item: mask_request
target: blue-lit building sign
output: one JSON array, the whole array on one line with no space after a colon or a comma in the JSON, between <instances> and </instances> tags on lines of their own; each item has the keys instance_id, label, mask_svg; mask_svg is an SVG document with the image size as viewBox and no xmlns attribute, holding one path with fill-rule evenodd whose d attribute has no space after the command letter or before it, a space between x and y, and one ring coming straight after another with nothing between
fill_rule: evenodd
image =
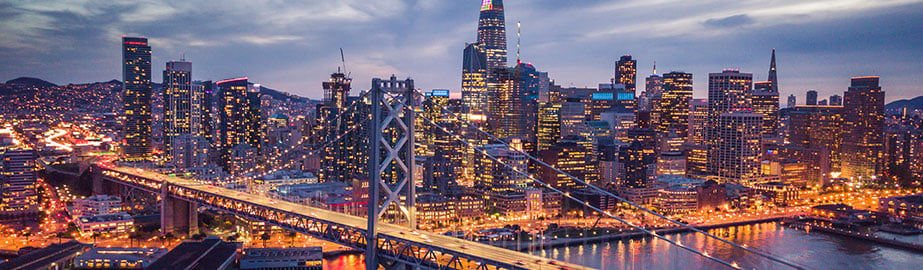
<instances>
[{"instance_id":1,"label":"blue-lit building sign","mask_svg":"<svg viewBox=\"0 0 923 270\"><path fill-rule=\"evenodd\" d=\"M449 90L443 89L435 89L431 91L430 96L444 97L448 97L449 95Z\"/></svg>"},{"instance_id":2,"label":"blue-lit building sign","mask_svg":"<svg viewBox=\"0 0 923 270\"><path fill-rule=\"evenodd\" d=\"M613 93L592 93L592 99L595 100L613 100Z\"/></svg>"},{"instance_id":3,"label":"blue-lit building sign","mask_svg":"<svg viewBox=\"0 0 923 270\"><path fill-rule=\"evenodd\" d=\"M618 93L617 95L617 99L620 100L633 100L635 97L633 93Z\"/></svg>"}]
</instances>

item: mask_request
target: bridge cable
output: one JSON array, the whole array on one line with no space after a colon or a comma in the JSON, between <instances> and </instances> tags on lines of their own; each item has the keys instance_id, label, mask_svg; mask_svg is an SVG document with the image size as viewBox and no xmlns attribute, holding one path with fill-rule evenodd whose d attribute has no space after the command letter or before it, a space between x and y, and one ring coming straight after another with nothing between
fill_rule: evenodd
<instances>
[{"instance_id":1,"label":"bridge cable","mask_svg":"<svg viewBox=\"0 0 923 270\"><path fill-rule=\"evenodd\" d=\"M636 204L630 201L605 190L595 186L572 175L554 167L547 163L531 155L524 151L519 150L528 158L540 164L566 176L578 182L587 186L603 195L610 196L646 212L690 230L697 232L735 247L758 255L796 269L805 269L803 267L787 261L770 254L758 251L738 244L711 234L689 225L669 218L661 214ZM515 149L501 139L483 130L482 126L477 126L470 122L460 117L456 116L456 120L466 123L477 129L477 131L488 136L493 139L510 148ZM442 105L433 103L441 108L444 113L454 114ZM459 136L455 135L457 140L461 140ZM416 91L417 94L423 94Z\"/></svg>"}]
</instances>

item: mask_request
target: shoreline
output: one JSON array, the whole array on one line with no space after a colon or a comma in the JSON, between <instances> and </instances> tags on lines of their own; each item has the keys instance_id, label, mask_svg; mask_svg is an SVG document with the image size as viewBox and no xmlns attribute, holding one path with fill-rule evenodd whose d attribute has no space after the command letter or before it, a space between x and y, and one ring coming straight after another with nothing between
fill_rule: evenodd
<instances>
[{"instance_id":1,"label":"shoreline","mask_svg":"<svg viewBox=\"0 0 923 270\"><path fill-rule=\"evenodd\" d=\"M526 242L506 241L493 244L495 246L518 251L541 250L558 247L573 246L630 239L653 238L648 233L637 231L625 232L591 237L575 238L563 238L551 240L545 240L544 243L538 242ZM768 218L744 221L699 226L695 226L696 229L705 230L720 228L774 222L778 222L784 219L783 217ZM662 235L682 233L693 231L689 229L681 227L672 227L668 228L653 229L652 231Z\"/></svg>"}]
</instances>

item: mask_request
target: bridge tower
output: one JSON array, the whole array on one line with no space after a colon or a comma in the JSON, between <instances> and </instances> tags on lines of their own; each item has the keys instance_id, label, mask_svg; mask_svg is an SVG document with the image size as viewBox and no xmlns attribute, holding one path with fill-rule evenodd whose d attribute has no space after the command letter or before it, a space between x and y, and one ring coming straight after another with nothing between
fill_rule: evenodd
<instances>
[{"instance_id":1,"label":"bridge tower","mask_svg":"<svg viewBox=\"0 0 923 270\"><path fill-rule=\"evenodd\" d=\"M415 191L413 178L414 158L414 108L408 108L405 104L416 107L417 103L414 94L414 84L412 79L398 80L393 74L388 81L374 77L370 92L372 118L369 133L369 174L368 227L366 251L366 269L378 269L378 262L376 257L377 241L376 224L385 216L393 222L406 224L411 230L416 228L414 199L415 201Z\"/></svg>"}]
</instances>

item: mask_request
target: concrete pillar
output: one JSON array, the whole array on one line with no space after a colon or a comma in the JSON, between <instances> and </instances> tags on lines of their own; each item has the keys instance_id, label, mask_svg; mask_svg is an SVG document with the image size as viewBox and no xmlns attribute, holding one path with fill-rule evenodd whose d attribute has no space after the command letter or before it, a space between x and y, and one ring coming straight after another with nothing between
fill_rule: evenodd
<instances>
[{"instance_id":1,"label":"concrete pillar","mask_svg":"<svg viewBox=\"0 0 923 270\"><path fill-rule=\"evenodd\" d=\"M170 233L176 236L198 234L198 229L197 225L198 221L197 204L172 197L167 193L165 185L161 193L161 230L163 234Z\"/></svg>"}]
</instances>

